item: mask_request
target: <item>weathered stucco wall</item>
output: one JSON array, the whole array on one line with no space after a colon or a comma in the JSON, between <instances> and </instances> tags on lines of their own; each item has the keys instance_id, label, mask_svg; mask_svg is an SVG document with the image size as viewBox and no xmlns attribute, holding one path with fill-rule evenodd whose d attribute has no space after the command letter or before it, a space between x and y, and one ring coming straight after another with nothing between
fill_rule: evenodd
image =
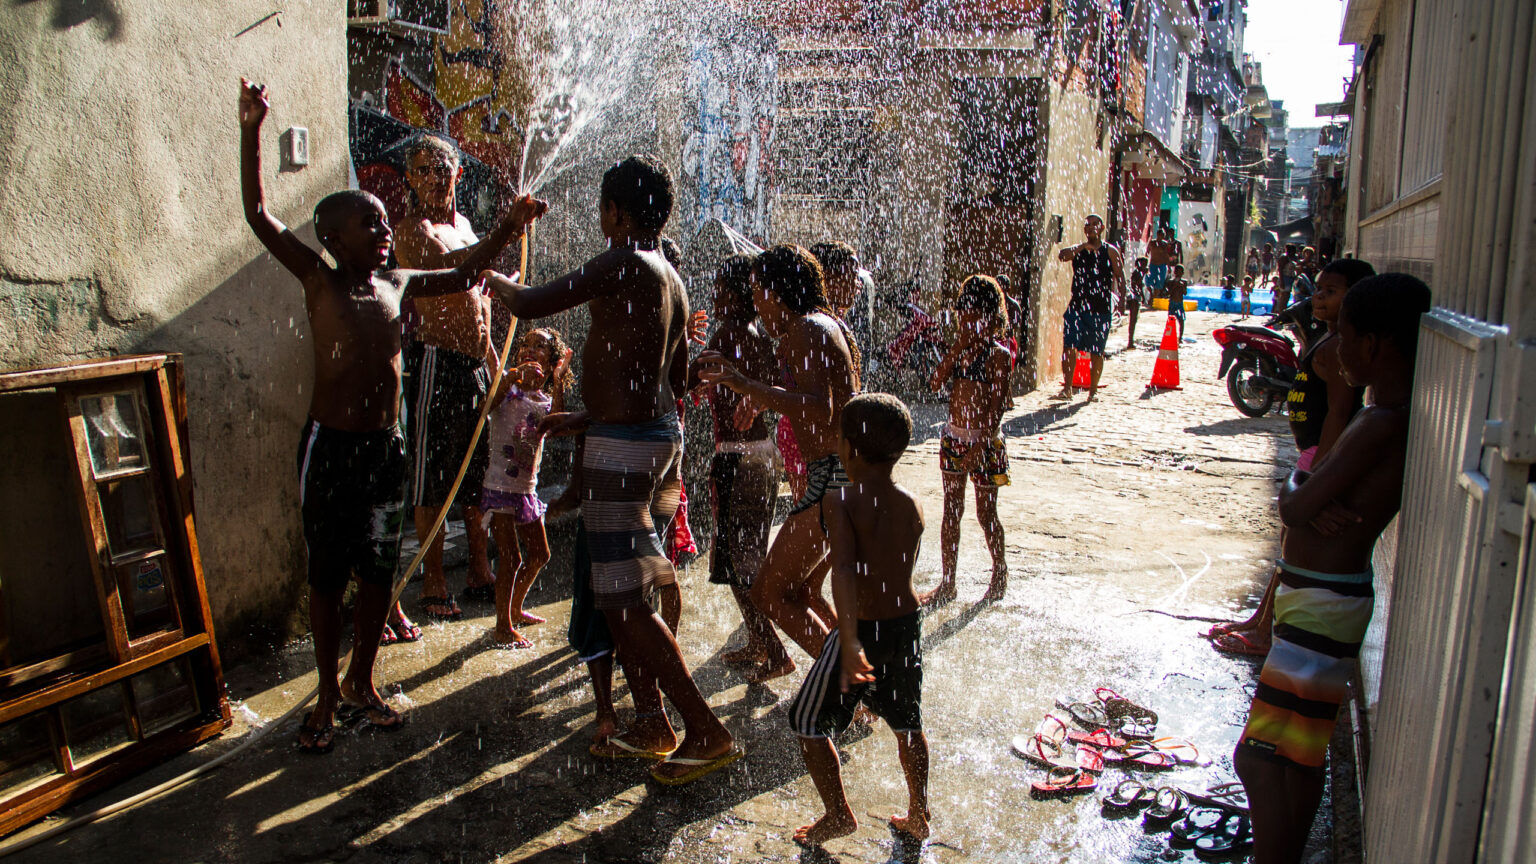
<instances>
[{"instance_id":1,"label":"weathered stucco wall","mask_svg":"<svg viewBox=\"0 0 1536 864\"><path fill-rule=\"evenodd\" d=\"M1071 290L1071 267L1055 258L1060 249L1083 242L1082 225L1086 216L1096 212L1107 219L1109 166L1112 153L1106 138L1100 139L1095 99L1074 90L1064 90L1053 81L1051 85L1045 177L1045 213L1063 217L1062 243L1047 243L1043 250L1045 256L1037 296L1032 299L1031 312L1038 336L1030 366L1034 377L1030 384L1037 387L1058 380L1063 343L1062 323Z\"/></svg>"},{"instance_id":2,"label":"weathered stucco wall","mask_svg":"<svg viewBox=\"0 0 1536 864\"><path fill-rule=\"evenodd\" d=\"M311 376L307 325L299 286L262 251L242 219L238 181L237 83L241 74L270 84L274 102L262 139L269 196L275 212L311 242L310 210L321 195L347 186L345 4L323 0L291 0L278 17L255 23L271 9L183 0L151 4L48 1L0 5L0 368L16 368L121 352L164 350L186 353L199 538L211 601L222 642L237 649L256 621L277 622L293 608L302 583L303 548L298 516L294 456ZM289 125L309 128L311 165L279 173L278 136Z\"/></svg>"}]
</instances>

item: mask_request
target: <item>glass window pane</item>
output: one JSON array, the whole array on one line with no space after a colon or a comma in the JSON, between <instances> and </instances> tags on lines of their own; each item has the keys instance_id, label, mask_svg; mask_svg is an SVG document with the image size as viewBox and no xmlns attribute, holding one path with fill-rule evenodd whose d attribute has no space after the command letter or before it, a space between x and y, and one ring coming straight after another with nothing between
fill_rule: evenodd
<instances>
[{"instance_id":1,"label":"glass window pane","mask_svg":"<svg viewBox=\"0 0 1536 864\"><path fill-rule=\"evenodd\" d=\"M107 530L110 553L115 559L133 553L160 549L161 544L157 527L158 515L155 509L152 482L148 475L98 483L100 503Z\"/></svg>"},{"instance_id":2,"label":"glass window pane","mask_svg":"<svg viewBox=\"0 0 1536 864\"><path fill-rule=\"evenodd\" d=\"M46 713L39 712L0 726L0 801L62 774L56 759L54 744L49 731Z\"/></svg>"},{"instance_id":3,"label":"glass window pane","mask_svg":"<svg viewBox=\"0 0 1536 864\"><path fill-rule=\"evenodd\" d=\"M171 605L168 562L164 554L117 567L118 586L130 640L162 630L174 624L174 611Z\"/></svg>"},{"instance_id":4,"label":"glass window pane","mask_svg":"<svg viewBox=\"0 0 1536 864\"><path fill-rule=\"evenodd\" d=\"M146 467L141 420L137 400L132 392L81 397L80 406L87 432L87 441L92 460L93 473L98 477L119 471Z\"/></svg>"},{"instance_id":5,"label":"glass window pane","mask_svg":"<svg viewBox=\"0 0 1536 864\"><path fill-rule=\"evenodd\" d=\"M74 767L78 768L130 744L132 740L121 681L94 691L63 704L61 711L64 723L64 733Z\"/></svg>"},{"instance_id":6,"label":"glass window pane","mask_svg":"<svg viewBox=\"0 0 1536 864\"><path fill-rule=\"evenodd\" d=\"M60 395L53 391L0 394L0 519L0 620L0 673L44 661L88 646L105 644L104 627L92 565L96 544L82 525L77 484L60 479L77 476L76 451L67 426L61 422L63 406Z\"/></svg>"},{"instance_id":7,"label":"glass window pane","mask_svg":"<svg viewBox=\"0 0 1536 864\"><path fill-rule=\"evenodd\" d=\"M184 659L158 666L132 677L130 681L143 736L147 737L197 715L199 709Z\"/></svg>"}]
</instances>

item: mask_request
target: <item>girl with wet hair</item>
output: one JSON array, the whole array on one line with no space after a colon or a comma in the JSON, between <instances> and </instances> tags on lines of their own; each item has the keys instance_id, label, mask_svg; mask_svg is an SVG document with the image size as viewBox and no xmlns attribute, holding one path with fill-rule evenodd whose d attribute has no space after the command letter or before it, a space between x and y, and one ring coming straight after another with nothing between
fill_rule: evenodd
<instances>
[{"instance_id":1,"label":"girl with wet hair","mask_svg":"<svg viewBox=\"0 0 1536 864\"><path fill-rule=\"evenodd\" d=\"M776 353L784 371L784 384L775 385L749 378L717 351L701 354L701 381L738 392L751 403L741 411L745 417L758 410L774 411L788 419L806 466L806 484L770 549L750 592L754 603L811 656L818 656L836 619L825 599L813 598L813 575L827 556L828 544L821 503L828 491L848 483L837 454L841 407L859 391L855 348L845 325L827 310L821 268L813 256L801 247L781 244L760 254L752 269L753 303L765 330L776 342ZM780 669L764 670L761 680L791 673L795 666L788 660Z\"/></svg>"},{"instance_id":2,"label":"girl with wet hair","mask_svg":"<svg viewBox=\"0 0 1536 864\"><path fill-rule=\"evenodd\" d=\"M999 600L1006 590L1007 578L1003 527L997 513L997 488L1010 484L1008 458L999 423L1010 404L1008 388L1013 356L997 337L1007 326L1002 290L991 276L973 275L964 282L954 308L958 315L958 337L929 382L934 392L950 386L949 419L942 434L940 464L944 494L944 506L941 533L941 585L921 597L925 605L945 603L956 597L956 570L967 477L975 489L977 514L993 563L992 578L983 601Z\"/></svg>"}]
</instances>

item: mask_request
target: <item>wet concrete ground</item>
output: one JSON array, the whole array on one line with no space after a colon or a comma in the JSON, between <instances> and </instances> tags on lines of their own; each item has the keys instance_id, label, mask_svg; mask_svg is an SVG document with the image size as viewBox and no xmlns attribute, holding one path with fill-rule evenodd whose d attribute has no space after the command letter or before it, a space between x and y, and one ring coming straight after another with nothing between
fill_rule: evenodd
<instances>
[{"instance_id":1,"label":"wet concrete ground","mask_svg":"<svg viewBox=\"0 0 1536 864\"><path fill-rule=\"evenodd\" d=\"M751 688L718 657L743 641L728 593L707 583L703 561L683 575L685 605L681 641L701 688L750 754L735 766L679 791L648 783L643 763L604 765L586 755L592 719L586 673L564 642L569 573L568 531L551 530L556 555L531 599L550 622L527 630L537 647L525 652L488 651L489 604L467 604L463 622L427 625L423 642L383 649L379 672L412 722L396 734L341 734L334 754L318 758L294 753L295 719L220 770L158 799L15 856L14 862L79 861L698 862L817 861L1141 862L1194 860L1134 818L1105 818L1096 796L1034 801L1027 787L1043 774L1009 752L1012 736L1033 730L1060 695L1087 698L1097 686L1111 686L1158 711L1161 733L1194 740L1210 764L1137 776L1111 768L1100 782L1107 790L1125 775L1197 789L1235 779L1229 762L1258 667L1216 654L1199 635L1206 623L1251 609L1277 553L1276 483L1295 456L1282 417L1242 418L1227 401L1209 331L1231 318L1192 312L1181 356L1184 390L1145 394L1165 316L1144 312L1136 347L1126 352L1123 326L1113 334L1099 403L1051 401L1054 387L1022 397L1006 420L1014 483L1000 494L1012 580L1006 600L976 606L991 569L978 527L968 511L960 560L960 599L925 620L925 719L933 753L934 838L922 849L897 844L883 818L906 808L893 737L881 724L840 741L850 799L861 822L858 832L811 854L792 843L792 831L821 813L784 715L801 674ZM222 753L283 712L314 683L308 644L228 672L238 723L225 738L62 812L40 826L119 800ZM927 508L929 528L918 571L921 589L938 580L940 487L937 458L942 405L914 406L920 434L897 474Z\"/></svg>"}]
</instances>

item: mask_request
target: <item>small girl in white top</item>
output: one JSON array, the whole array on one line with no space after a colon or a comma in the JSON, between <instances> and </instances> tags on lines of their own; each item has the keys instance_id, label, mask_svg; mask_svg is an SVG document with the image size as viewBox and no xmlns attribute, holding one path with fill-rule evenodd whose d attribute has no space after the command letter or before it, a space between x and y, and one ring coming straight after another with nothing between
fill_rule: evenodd
<instances>
[{"instance_id":1,"label":"small girl in white top","mask_svg":"<svg viewBox=\"0 0 1536 864\"><path fill-rule=\"evenodd\" d=\"M486 515L498 550L498 574L495 585L496 626L493 637L496 648L530 648L534 644L514 627L542 623L546 620L523 610L523 603L537 576L550 557L544 524L545 504L536 494L543 439L538 427L548 413L563 411L563 391L573 378L568 366L572 353L554 328L539 328L526 333L518 347L516 368L503 376L489 420L489 462L482 488L480 506Z\"/></svg>"}]
</instances>

